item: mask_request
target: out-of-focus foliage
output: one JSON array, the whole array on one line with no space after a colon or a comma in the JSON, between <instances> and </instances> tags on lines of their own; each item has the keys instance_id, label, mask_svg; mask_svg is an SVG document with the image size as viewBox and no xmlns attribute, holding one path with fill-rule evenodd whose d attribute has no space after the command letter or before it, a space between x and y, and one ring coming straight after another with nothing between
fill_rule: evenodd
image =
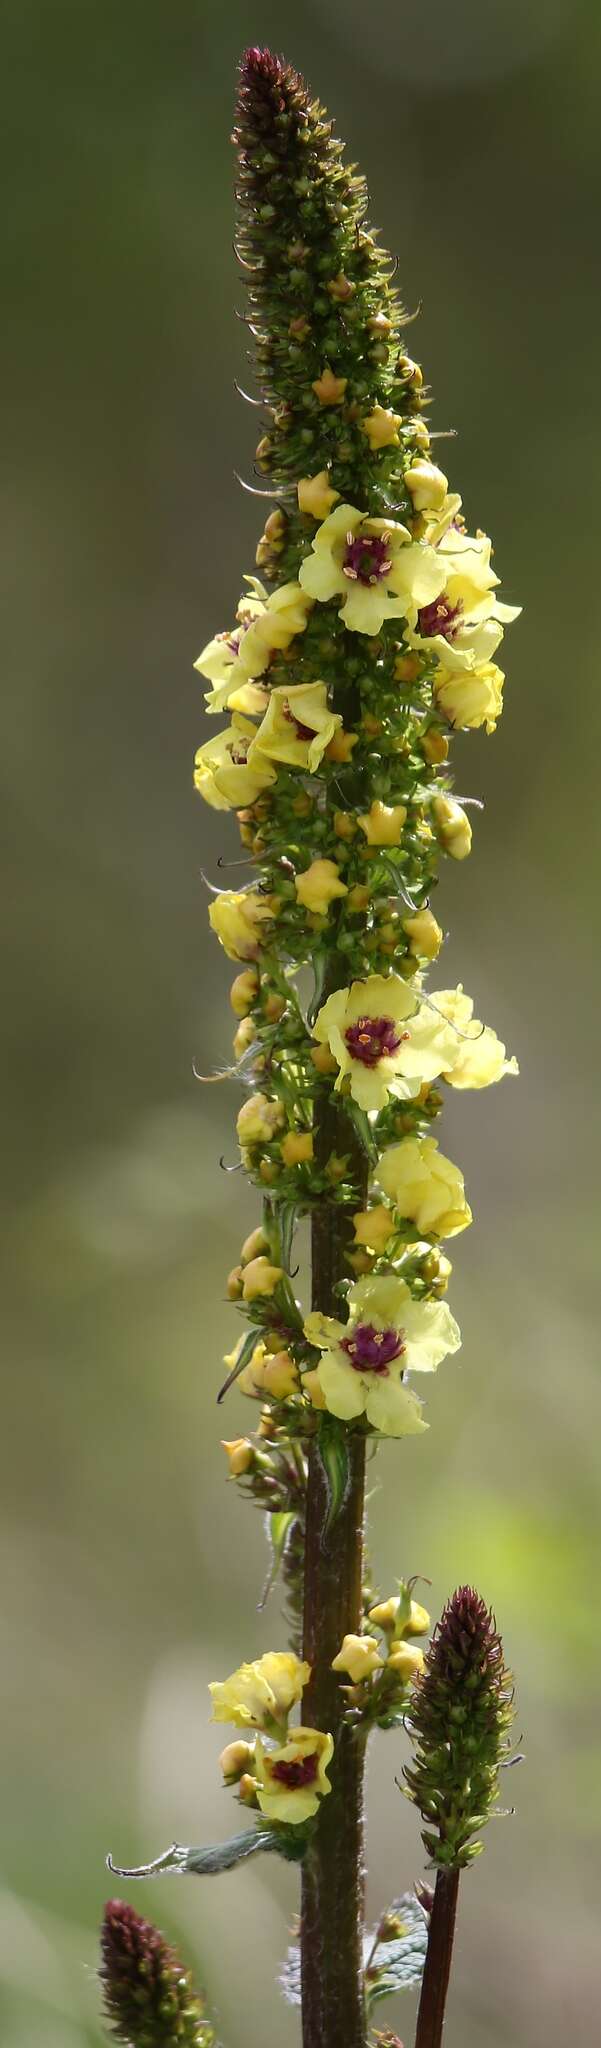
<instances>
[{"instance_id":1,"label":"out-of-focus foliage","mask_svg":"<svg viewBox=\"0 0 601 2048\"><path fill-rule=\"evenodd\" d=\"M520 1056L522 1078L508 1097L461 1098L461 1155L479 1223L455 1257L454 1298L464 1333L463 1361L437 1383L430 1435L404 1451L401 1483L373 1506L373 1550L380 1580L420 1570L432 1579L429 1607L473 1574L497 1613L518 1687L529 1764L510 1784L519 1814L466 1885L448 2048L556 2048L590 2039L599 1905L594 1892L600 1756L595 1695L600 1394L595 1362L597 1135L594 1127L599 877L597 476L601 416L595 295L601 173L598 138L599 19L593 4L443 4L382 14L353 4L174 4L13 0L6 23L5 191L10 193L3 324L5 574L12 626L3 686L4 980L2 1008L6 1193L2 1292L10 1413L4 1408L3 1573L9 1707L3 1811L0 2026L14 2048L100 2048L94 1965L108 1848L128 1864L178 1839L216 1839L227 1830L203 1688L210 1671L259 1652L274 1635L274 1616L256 1614L263 1567L261 1532L223 1480L214 1394L235 1327L219 1286L254 1218L250 1196L216 1164L232 1122L224 1091L193 1082L225 1054L227 968L208 938L200 865L215 877L216 830L191 793L191 756L204 733L193 656L231 607L257 530L256 510L232 481L233 466L251 472L256 422L231 390L248 379L244 330L234 319L230 129L236 56L248 39L272 41L311 78L370 174L374 214L398 255L405 299L423 303L418 351L436 392L434 427L459 429L463 503L496 533L504 582L526 605L512 649L506 711L494 742L475 736L456 756L487 809L475 826L479 856L440 890L436 914L453 918L446 958ZM265 1862L206 1886L162 1880L134 1901L184 1943L217 2008L222 2037L237 2039L241 1999L265 2048L292 2048L297 2026L274 1987L297 1887ZM370 1781L372 1910L422 1869L415 1814L392 1791L407 1751L374 1745ZM232 1391L226 1433L245 1427L244 1400Z\"/></svg>"}]
</instances>

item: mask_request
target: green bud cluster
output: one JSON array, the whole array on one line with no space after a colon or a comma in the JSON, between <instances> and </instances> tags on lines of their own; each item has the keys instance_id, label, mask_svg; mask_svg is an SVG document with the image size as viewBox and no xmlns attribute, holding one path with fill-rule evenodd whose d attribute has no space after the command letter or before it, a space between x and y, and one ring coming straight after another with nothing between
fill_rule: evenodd
<instances>
[{"instance_id":1,"label":"green bud cluster","mask_svg":"<svg viewBox=\"0 0 601 2048\"><path fill-rule=\"evenodd\" d=\"M425 1658L425 1667L413 1690L407 1725L414 1747L414 1759L403 1772L410 1799L418 1806L425 1824L422 1839L433 1864L443 1870L466 1868L483 1845L475 1838L491 1816L498 1793L500 1770L510 1748L509 1731L514 1717L512 1677L505 1666L503 1647L493 1616L478 1593L466 1586L454 1592L437 1624Z\"/></svg>"},{"instance_id":2,"label":"green bud cluster","mask_svg":"<svg viewBox=\"0 0 601 2048\"><path fill-rule=\"evenodd\" d=\"M113 2038L128 2048L214 2048L215 2034L205 2014L204 2005L177 1953L153 1925L120 1900L112 1900L106 1905L101 1935L101 1955L100 1978L103 1990L104 2014Z\"/></svg>"},{"instance_id":3,"label":"green bud cluster","mask_svg":"<svg viewBox=\"0 0 601 2048\"><path fill-rule=\"evenodd\" d=\"M391 285L392 263L367 221L367 191L363 177L345 161L331 121L295 70L268 51L250 50L243 63L234 138L238 151L238 253L248 284L249 320L255 343L259 378L271 421L257 460L278 483L295 485L300 474L331 467L333 486L344 496L357 500L374 514L412 509L401 479L416 440L414 423L425 403L421 370L400 352L401 305ZM359 423L367 402L400 412L406 431L401 447L382 449L375 459ZM343 407L322 404L312 385L329 369L346 382ZM296 517L290 539L295 541L301 524Z\"/></svg>"}]
</instances>

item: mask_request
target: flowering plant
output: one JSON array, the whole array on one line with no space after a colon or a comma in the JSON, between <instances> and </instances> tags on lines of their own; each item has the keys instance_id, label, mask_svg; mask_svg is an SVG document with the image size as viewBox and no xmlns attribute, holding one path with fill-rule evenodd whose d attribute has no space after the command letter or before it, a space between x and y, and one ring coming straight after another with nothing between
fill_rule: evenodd
<instances>
[{"instance_id":1,"label":"flowering plant","mask_svg":"<svg viewBox=\"0 0 601 2048\"><path fill-rule=\"evenodd\" d=\"M492 1027L480 1023L463 988L429 988L426 976L444 941L431 904L441 857L462 861L472 848L468 810L452 794L448 749L455 729L496 728L504 677L494 658L516 609L499 600L489 538L467 529L460 498L434 457L423 372L401 344L405 318L392 284L392 267L367 222L364 181L346 164L330 123L295 71L266 51L251 49L243 60L237 117L239 244L266 424L255 455L270 510L234 621L210 640L195 664L207 684L206 711L230 721L198 748L194 779L203 800L236 816L249 880L213 895L209 922L237 970L230 996L236 1020L233 1072L245 1092L236 1121L242 1163L263 1205L226 1286L245 1321L224 1381L260 1407L257 1427L224 1443L230 1477L268 1513L273 1559L286 1591L292 1648L271 1652L211 1686L214 1719L244 1733L224 1748L220 1767L251 1824L221 1850L171 1850L150 1869L216 1870L266 1848L302 1864L300 1974L291 1962L288 1985L300 1984L305 2048L364 2048L374 1999L422 1977L417 2048L436 2048L442 2027L459 1874L493 1803L512 1699L495 1626L479 1596L465 1588L451 1601L425 1654L429 1617L405 1578L389 1598L375 1598L363 1562L365 1460L381 1439L420 1436L436 1412L414 1385L457 1351L461 1335L445 1298L451 1269L443 1244L472 1223L462 1175L432 1135L448 1088L482 1088L518 1071ZM365 1961L362 1896L363 1768L369 1730L405 1726L418 1748L405 1786L424 1816L437 1889L419 1888L407 1946L398 1912L383 1920ZM304 1217L311 1225L311 1309L294 1295L293 1234Z\"/></svg>"}]
</instances>

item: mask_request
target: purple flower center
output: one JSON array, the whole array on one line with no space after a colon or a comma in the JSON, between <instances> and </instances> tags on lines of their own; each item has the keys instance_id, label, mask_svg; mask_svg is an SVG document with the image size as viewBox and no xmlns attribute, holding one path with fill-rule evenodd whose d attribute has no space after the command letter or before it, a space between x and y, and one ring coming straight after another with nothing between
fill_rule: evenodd
<instances>
[{"instance_id":1,"label":"purple flower center","mask_svg":"<svg viewBox=\"0 0 601 2048\"><path fill-rule=\"evenodd\" d=\"M236 740L229 750L231 760L234 765L246 765L249 746L250 742L248 738L242 737Z\"/></svg>"},{"instance_id":2,"label":"purple flower center","mask_svg":"<svg viewBox=\"0 0 601 2048\"><path fill-rule=\"evenodd\" d=\"M405 1347L402 1331L393 1328L378 1330L371 1324L358 1324L350 1337L341 1340L341 1348L346 1354L352 1367L359 1372L373 1372L380 1376L388 1376L389 1363L403 1354Z\"/></svg>"},{"instance_id":3,"label":"purple flower center","mask_svg":"<svg viewBox=\"0 0 601 2048\"><path fill-rule=\"evenodd\" d=\"M443 596L419 610L418 617L420 634L424 637L439 635L450 642L454 637L463 608L460 601L454 606L448 605Z\"/></svg>"},{"instance_id":4,"label":"purple flower center","mask_svg":"<svg viewBox=\"0 0 601 2048\"><path fill-rule=\"evenodd\" d=\"M241 640L251 624L250 619L240 623L231 636L226 638L226 644L228 648L236 658L238 654Z\"/></svg>"},{"instance_id":5,"label":"purple flower center","mask_svg":"<svg viewBox=\"0 0 601 2048\"><path fill-rule=\"evenodd\" d=\"M399 1032L393 1019L385 1016L378 1017L362 1016L345 1030L345 1042L353 1058L369 1068L375 1067L382 1058L392 1056L409 1036L409 1032Z\"/></svg>"},{"instance_id":6,"label":"purple flower center","mask_svg":"<svg viewBox=\"0 0 601 2048\"><path fill-rule=\"evenodd\" d=\"M316 1753L311 1753L305 1756L290 1760L282 1759L270 1766L270 1775L272 1779L282 1784L289 1790L295 1790L315 1783L318 1773L318 1761Z\"/></svg>"},{"instance_id":7,"label":"purple flower center","mask_svg":"<svg viewBox=\"0 0 601 2048\"><path fill-rule=\"evenodd\" d=\"M297 735L300 740L311 742L315 737L315 729L309 727L303 724L297 719L290 706L288 700L284 700L282 708L284 717L288 722L294 726Z\"/></svg>"},{"instance_id":8,"label":"purple flower center","mask_svg":"<svg viewBox=\"0 0 601 2048\"><path fill-rule=\"evenodd\" d=\"M375 536L355 538L350 531L347 535L347 544L342 564L343 572L350 580L357 580L366 585L374 585L387 575L391 565L389 547L386 540Z\"/></svg>"}]
</instances>

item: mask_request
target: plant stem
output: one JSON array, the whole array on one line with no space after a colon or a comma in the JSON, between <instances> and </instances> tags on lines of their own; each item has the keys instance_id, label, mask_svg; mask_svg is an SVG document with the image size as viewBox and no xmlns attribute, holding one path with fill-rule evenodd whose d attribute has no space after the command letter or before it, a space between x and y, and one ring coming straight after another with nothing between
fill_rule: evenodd
<instances>
[{"instance_id":1,"label":"plant stem","mask_svg":"<svg viewBox=\"0 0 601 2048\"><path fill-rule=\"evenodd\" d=\"M418 2013L415 2048L440 2048L452 1958L459 1884L459 1870L438 1870L434 1898L430 1920L428 1945Z\"/></svg>"},{"instance_id":2,"label":"plant stem","mask_svg":"<svg viewBox=\"0 0 601 2048\"><path fill-rule=\"evenodd\" d=\"M365 2006L363 1986L363 1899L364 1877L363 1810L364 1736L344 1722L345 1694L339 1678L330 1667L345 1634L361 1628L365 1473L365 1437L343 1426L350 1470L346 1495L334 1520L329 1523L330 1497L317 1436L309 1453L304 1593L304 1654L313 1672L303 1700L303 1720L333 1733L336 1751L330 1769L332 1792L322 1803L316 1833L304 1866L301 1929L303 2048L365 2048ZM348 1218L336 1204L325 1201L314 1212L312 1231L313 1306L325 1313L340 1312L334 1288L345 1268L345 1246L351 1233ZM315 1136L316 1157L324 1164L332 1151L351 1153L353 1174L364 1198L366 1163L354 1131L331 1091L319 1103ZM336 971L333 958L328 988L337 986Z\"/></svg>"}]
</instances>

